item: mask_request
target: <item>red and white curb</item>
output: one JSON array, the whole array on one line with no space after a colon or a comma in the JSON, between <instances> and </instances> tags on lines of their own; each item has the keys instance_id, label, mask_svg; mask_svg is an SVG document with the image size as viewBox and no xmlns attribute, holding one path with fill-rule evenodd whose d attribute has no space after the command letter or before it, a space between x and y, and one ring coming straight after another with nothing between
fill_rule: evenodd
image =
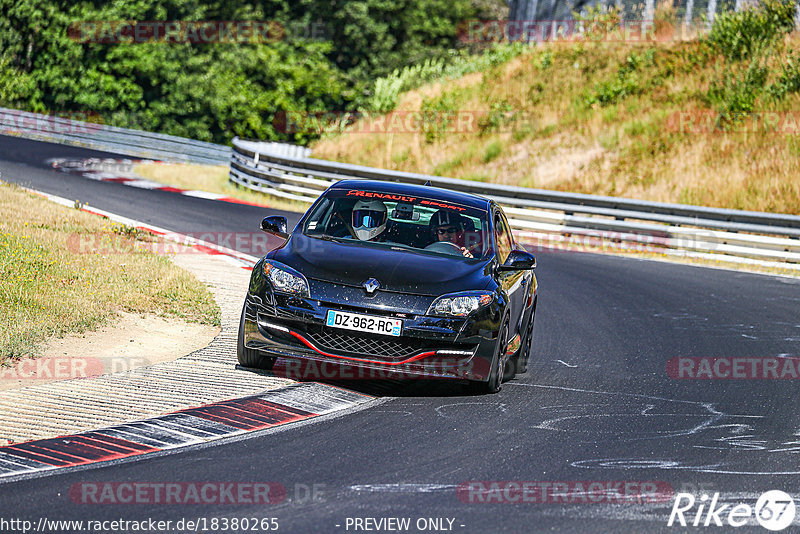
<instances>
[{"instance_id":1,"label":"red and white curb","mask_svg":"<svg viewBox=\"0 0 800 534\"><path fill-rule=\"evenodd\" d=\"M376 399L368 395L317 382L300 382L262 393L181 410L152 418L60 437L31 441L0 447L0 479L9 479L45 471L119 460L204 443L301 421L352 408ZM221 255L236 265L251 269L258 258L224 247L146 224L102 210L79 206L82 211L104 217L119 223L145 230L183 244L191 243L207 254ZM75 203L67 199L27 188L23 189L66 207L75 207Z\"/></svg>"},{"instance_id":2,"label":"red and white curb","mask_svg":"<svg viewBox=\"0 0 800 534\"><path fill-rule=\"evenodd\" d=\"M157 235L162 238L185 246L191 246L197 251L221 256L231 263L251 271L259 258L225 247L190 236L165 229L96 208L90 208L68 199L29 188L22 187L24 190L66 207L77 208L84 212L103 217L113 221Z\"/></svg>"},{"instance_id":3,"label":"red and white curb","mask_svg":"<svg viewBox=\"0 0 800 534\"><path fill-rule=\"evenodd\" d=\"M67 173L79 175L93 180L118 183L123 185L145 189L170 192L192 197L267 208L272 207L266 204L245 201L220 194L197 190L190 190L169 186L156 182L138 177L133 171L133 166L140 164L159 164L164 162L145 160L121 159L77 158L52 158L45 161L55 169Z\"/></svg>"},{"instance_id":4,"label":"red and white curb","mask_svg":"<svg viewBox=\"0 0 800 534\"><path fill-rule=\"evenodd\" d=\"M224 401L187 409L148 419L62 437L26 442L0 448L0 479L8 477L124 459L203 443L271 428L317 417L348 409L370 401L375 397L320 383L297 383L262 394Z\"/></svg>"}]
</instances>

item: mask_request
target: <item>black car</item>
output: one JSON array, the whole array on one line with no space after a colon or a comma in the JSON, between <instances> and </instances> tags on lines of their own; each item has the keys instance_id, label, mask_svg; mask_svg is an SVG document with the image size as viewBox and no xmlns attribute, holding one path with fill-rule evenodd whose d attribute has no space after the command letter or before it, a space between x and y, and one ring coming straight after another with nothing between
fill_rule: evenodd
<instances>
[{"instance_id":1,"label":"black car","mask_svg":"<svg viewBox=\"0 0 800 534\"><path fill-rule=\"evenodd\" d=\"M504 379L527 370L537 299L534 257L516 244L503 211L494 201L472 195L433 187L364 180L345 180L332 185L308 210L289 236L286 218L266 217L260 229L288 239L254 266L240 322L238 340L238 362L244 366L270 370L278 357L317 363L333 362L355 368L397 372L401 376L468 380L476 390L498 392Z\"/></svg>"}]
</instances>

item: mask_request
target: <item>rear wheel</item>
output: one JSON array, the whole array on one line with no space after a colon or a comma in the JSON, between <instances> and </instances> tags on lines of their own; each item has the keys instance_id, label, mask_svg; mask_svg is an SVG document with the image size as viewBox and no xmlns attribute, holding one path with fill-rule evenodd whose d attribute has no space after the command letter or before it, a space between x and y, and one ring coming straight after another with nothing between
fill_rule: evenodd
<instances>
[{"instance_id":1,"label":"rear wheel","mask_svg":"<svg viewBox=\"0 0 800 534\"><path fill-rule=\"evenodd\" d=\"M500 391L505 373L505 366L506 362L505 353L507 348L508 336L508 325L506 322L501 329L497 344L494 357L492 361L490 373L488 381L484 382L475 382L471 383L471 389L476 393L496 393Z\"/></svg>"},{"instance_id":2,"label":"rear wheel","mask_svg":"<svg viewBox=\"0 0 800 534\"><path fill-rule=\"evenodd\" d=\"M237 356L239 364L245 367L267 370L271 370L275 362L276 358L266 356L254 349L247 348L244 343L244 332L245 314L247 306L245 302L242 312L239 325L237 344Z\"/></svg>"},{"instance_id":3,"label":"rear wheel","mask_svg":"<svg viewBox=\"0 0 800 534\"><path fill-rule=\"evenodd\" d=\"M535 303L529 319L518 355L516 358L516 372L520 374L527 372L529 360L532 350L532 342L536 308Z\"/></svg>"}]
</instances>

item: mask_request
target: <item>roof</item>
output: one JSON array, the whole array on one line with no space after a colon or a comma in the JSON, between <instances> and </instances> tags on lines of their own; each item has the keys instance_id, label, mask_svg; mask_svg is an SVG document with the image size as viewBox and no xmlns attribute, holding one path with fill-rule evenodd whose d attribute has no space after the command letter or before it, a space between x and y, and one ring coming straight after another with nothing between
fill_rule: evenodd
<instances>
[{"instance_id":1,"label":"roof","mask_svg":"<svg viewBox=\"0 0 800 534\"><path fill-rule=\"evenodd\" d=\"M467 207L488 210L490 205L490 200L476 195L432 186L418 185L387 181L367 180L357 180L350 179L340 181L333 185L330 189L354 189L422 197L461 205Z\"/></svg>"}]
</instances>

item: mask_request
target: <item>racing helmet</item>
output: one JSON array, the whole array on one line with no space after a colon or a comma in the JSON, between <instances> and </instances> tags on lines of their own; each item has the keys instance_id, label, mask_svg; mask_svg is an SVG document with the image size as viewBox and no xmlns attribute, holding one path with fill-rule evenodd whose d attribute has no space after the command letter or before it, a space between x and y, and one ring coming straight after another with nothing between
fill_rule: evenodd
<instances>
[{"instance_id":1,"label":"racing helmet","mask_svg":"<svg viewBox=\"0 0 800 534\"><path fill-rule=\"evenodd\" d=\"M354 233L359 240L367 241L373 239L381 234L385 229L387 222L387 210L383 202L376 200L358 200L353 208L352 215L352 225Z\"/></svg>"},{"instance_id":2,"label":"racing helmet","mask_svg":"<svg viewBox=\"0 0 800 534\"><path fill-rule=\"evenodd\" d=\"M432 231L436 231L439 227L446 226L452 226L462 230L464 229L464 218L460 215L452 211L444 209L441 209L434 213L430 220L430 227Z\"/></svg>"}]
</instances>

